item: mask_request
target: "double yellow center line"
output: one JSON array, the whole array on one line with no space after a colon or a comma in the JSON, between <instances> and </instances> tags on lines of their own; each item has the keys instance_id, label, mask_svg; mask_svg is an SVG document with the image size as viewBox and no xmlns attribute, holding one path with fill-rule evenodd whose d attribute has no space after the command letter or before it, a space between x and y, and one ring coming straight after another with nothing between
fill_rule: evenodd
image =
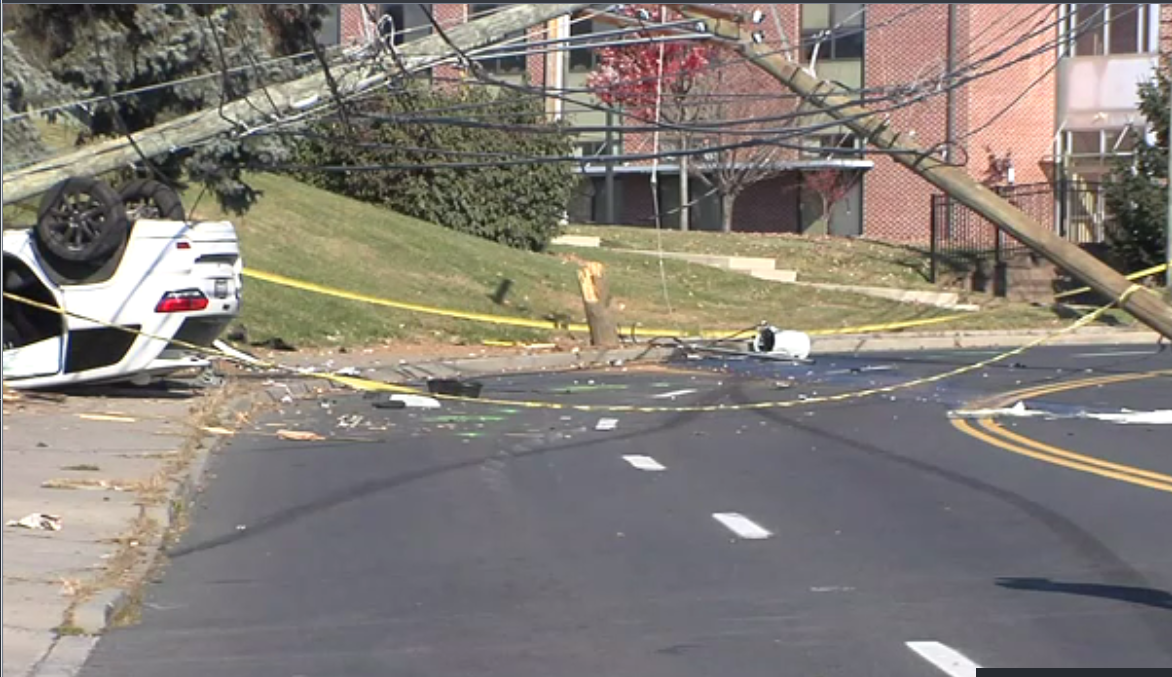
<instances>
[{"instance_id":1,"label":"double yellow center line","mask_svg":"<svg viewBox=\"0 0 1172 677\"><path fill-rule=\"evenodd\" d=\"M991 418L981 418L974 424L962 419L952 419L953 427L965 434L1002 449L1056 465L1149 488L1172 493L1172 476L1119 463L1110 462L1040 442L1002 428ZM1071 390L1172 376L1172 370L1158 370L1149 372L1098 377L1040 386L1014 391L980 403L982 407L999 408L1019 400Z\"/></svg>"}]
</instances>

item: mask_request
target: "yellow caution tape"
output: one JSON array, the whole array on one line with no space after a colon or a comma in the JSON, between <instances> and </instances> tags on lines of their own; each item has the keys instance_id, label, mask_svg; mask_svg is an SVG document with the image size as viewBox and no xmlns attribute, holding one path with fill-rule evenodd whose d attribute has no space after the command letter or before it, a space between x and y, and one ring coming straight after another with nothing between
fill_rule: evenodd
<instances>
[{"instance_id":1,"label":"yellow caution tape","mask_svg":"<svg viewBox=\"0 0 1172 677\"><path fill-rule=\"evenodd\" d=\"M698 413L790 408L845 401L894 392L932 383L974 371L1009 358L1092 322L1117 303L1121 303L1143 287L1134 283L1117 301L1097 309L1062 329L990 358L942 373L885 386L850 392L802 399L759 402L735 405L670 406L590 405L530 400L515 400L488 398L474 398L436 394L430 394L436 399L481 404L522 408L627 413ZM4 291L4 298L129 333L175 344L200 353L247 365L286 370L300 375L321 379L363 391L422 394L420 389L334 373L315 373L261 360L248 361L215 349L156 335L103 321Z\"/></svg>"},{"instance_id":2,"label":"yellow caution tape","mask_svg":"<svg viewBox=\"0 0 1172 677\"><path fill-rule=\"evenodd\" d=\"M946 372L885 386L838 394L787 400L728 405L664 406L614 405L590 405L531 400L517 400L486 398L474 398L436 394L431 394L435 399L499 406L534 409L545 409L613 413L705 413L792 408L858 399L907 389L936 382L975 371L1017 355L1094 321L1116 303L1111 303L1086 315L1064 328L1038 338L1026 344L970 365L965 365ZM359 390L399 393L421 393L418 389L353 377L322 374L322 378ZM1134 285L1120 297L1120 303L1141 287Z\"/></svg>"},{"instance_id":3,"label":"yellow caution tape","mask_svg":"<svg viewBox=\"0 0 1172 677\"><path fill-rule=\"evenodd\" d=\"M499 340L483 340L482 345L493 347L515 347L532 350L551 349L558 347L553 343L538 343L528 344L523 342Z\"/></svg>"},{"instance_id":4,"label":"yellow caution tape","mask_svg":"<svg viewBox=\"0 0 1172 677\"><path fill-rule=\"evenodd\" d=\"M589 332L589 326L581 323L560 323L552 321L453 310L393 300L303 281L273 273L251 269L244 269L244 276L282 286L343 299L402 310L471 321L518 327L576 332ZM952 321L968 315L962 314L852 327L809 331L809 335L831 335L858 334L891 331ZM621 332L625 336L653 338L697 337L707 339L728 337L730 329L711 329L692 332L681 330L632 327Z\"/></svg>"},{"instance_id":5,"label":"yellow caution tape","mask_svg":"<svg viewBox=\"0 0 1172 677\"><path fill-rule=\"evenodd\" d=\"M1133 281L1151 276L1163 272L1168 268L1167 264L1162 264L1132 273L1126 276L1126 280ZM1082 287L1057 294L1053 297L1057 300L1074 296L1091 291L1092 287Z\"/></svg>"},{"instance_id":6,"label":"yellow caution tape","mask_svg":"<svg viewBox=\"0 0 1172 677\"><path fill-rule=\"evenodd\" d=\"M287 287L334 297L413 312L436 315L466 320L512 326L542 329L563 329L571 331L588 331L588 326L580 324L561 324L552 321L503 316L446 309L392 300L343 290L298 280L277 274L245 268L242 275L252 278Z\"/></svg>"}]
</instances>

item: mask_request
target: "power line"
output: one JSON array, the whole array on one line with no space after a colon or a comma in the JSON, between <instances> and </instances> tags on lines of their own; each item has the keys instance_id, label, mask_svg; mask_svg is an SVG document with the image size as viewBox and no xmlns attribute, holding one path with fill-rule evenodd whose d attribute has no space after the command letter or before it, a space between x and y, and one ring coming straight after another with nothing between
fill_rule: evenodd
<instances>
[{"instance_id":1,"label":"power line","mask_svg":"<svg viewBox=\"0 0 1172 677\"><path fill-rule=\"evenodd\" d=\"M223 76L225 71L218 69L212 72L180 78L115 92L108 96L102 95L79 99L55 105L31 109L3 117L2 122L8 122L28 117L75 108L106 101L111 98L116 100L141 94ZM260 67L313 56L313 50L260 61ZM234 74L253 69L257 66L250 64L228 68L226 72ZM345 53L338 56L346 57Z\"/></svg>"},{"instance_id":2,"label":"power line","mask_svg":"<svg viewBox=\"0 0 1172 677\"><path fill-rule=\"evenodd\" d=\"M725 121L711 124L706 127L696 127L678 126L677 131L703 132L729 134L740 134L748 136L759 136L772 130L733 130L728 128L737 125L743 125L759 122L759 120L742 120L740 121ZM841 124L841 120L832 120L823 125L813 125L802 127L795 127L783 128L777 132L788 137L830 127L836 127ZM897 105L884 110L892 110L917 103L931 95L918 97L909 101L898 102L896 97L889 94L869 100L864 96L859 100L868 103L875 103L885 101L897 101ZM820 117L825 115L825 111L817 110L772 117L776 120L793 119L799 119L803 117ZM549 92L518 86L514 87L518 90L523 91L535 97L544 97L551 96ZM950 86L960 86L979 77L984 77L994 71L979 73L951 84ZM501 85L503 81L497 80L490 80L488 84ZM1020 44L1020 40L999 52L1003 54L1007 49ZM665 125L653 125L651 129L662 129ZM736 64L722 64L722 66L737 65L744 60L740 59ZM869 28L874 31L881 26L875 25ZM869 112L869 114L886 112L883 110ZM431 120L430 122L447 122L443 120ZM671 156L679 156L677 152L666 155ZM841 152L848 152L852 149L841 149ZM997 53L987 58L996 58ZM973 64L968 64L966 68L971 68ZM710 148L703 152L711 152ZM580 101L573 102L582 105ZM1026 55L1025 59L1033 55ZM503 83L510 86L512 83Z\"/></svg>"},{"instance_id":3,"label":"power line","mask_svg":"<svg viewBox=\"0 0 1172 677\"><path fill-rule=\"evenodd\" d=\"M1004 68L1011 66L1024 60L1033 57L1042 48L1038 48L988 71L971 75L952 83L950 87L957 87L972 81L981 77L985 77ZM681 154L678 150L670 153L614 156L606 158L606 161L621 160L628 160L651 159L657 157L665 157L678 156ZM785 147L791 147L801 149L809 149L805 146L780 143L779 138L774 138L765 140L759 139L750 141L745 144L731 144L723 148L733 148L748 145L759 145L771 143ZM450 163L442 167L447 168L467 168L475 166L487 166L493 163L460 163L454 164ZM782 131L786 136L790 136L808 132L813 127L804 127L796 129L791 128ZM559 161L582 162L581 158L573 157L575 158L554 158L542 159L538 161ZM475 126L492 126L482 123L478 123L467 121L455 121L454 124L463 124ZM710 153L720 149L718 148L711 148L701 149L694 152L694 154ZM850 154L852 151L864 149L837 149L837 152L844 154ZM824 126L838 126L842 122L839 120L833 120ZM363 169L375 170L381 168L391 168L391 166L371 166ZM999 51L1000 54L1005 54L1009 47ZM874 114L881 111L869 111L867 115ZM907 102L900 104L897 107L905 106L910 104ZM988 58L994 58L999 54L993 54ZM446 122L442 120L432 120L432 122ZM534 158L527 158L526 162L534 160ZM516 125L510 127L516 131ZM1087 31L1094 26L1088 26ZM1015 41L1015 45L1020 43L1020 41ZM1015 102L1021 99L1020 96ZM755 133L760 135L760 131ZM604 158L598 158L599 161ZM420 166L414 166L415 169Z\"/></svg>"}]
</instances>

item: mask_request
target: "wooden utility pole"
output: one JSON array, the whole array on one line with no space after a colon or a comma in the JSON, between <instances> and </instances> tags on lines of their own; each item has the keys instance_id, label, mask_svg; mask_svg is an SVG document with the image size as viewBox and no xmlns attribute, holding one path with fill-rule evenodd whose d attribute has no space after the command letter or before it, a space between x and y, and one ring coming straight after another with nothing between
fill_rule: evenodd
<instances>
[{"instance_id":1,"label":"wooden utility pole","mask_svg":"<svg viewBox=\"0 0 1172 677\"><path fill-rule=\"evenodd\" d=\"M5 173L3 179L3 205L17 202L44 192L61 181L71 177L99 175L141 160L135 145L148 157L156 156L231 132L246 134L260 125L279 122L285 115L305 113L333 105L324 73L319 72L297 80L255 91L239 100L182 117L133 134L133 140L123 137L91 145L72 153L48 160L17 171ZM462 50L474 49L500 41L509 34L591 6L587 3L533 5L518 5L446 31L452 42ZM390 56L375 64L360 59L331 69L341 95L350 95L382 86L397 69ZM408 70L428 67L440 55L452 56L452 50L439 35L433 35L397 48Z\"/></svg>"},{"instance_id":2,"label":"wooden utility pole","mask_svg":"<svg viewBox=\"0 0 1172 677\"><path fill-rule=\"evenodd\" d=\"M873 146L890 151L889 156L963 204L972 209L1050 261L1109 298L1118 301L1122 308L1164 336L1172 339L1172 308L1156 294L1144 289L1132 290L1133 283L1085 251L1032 221L1029 217L968 175L964 169L946 164L889 128L886 120L853 103L852 99L837 92L835 86L810 74L799 64L757 47L738 22L697 5L675 5L685 16L705 22L710 33L729 42L729 46L805 100L839 121Z\"/></svg>"},{"instance_id":3,"label":"wooden utility pole","mask_svg":"<svg viewBox=\"0 0 1172 677\"><path fill-rule=\"evenodd\" d=\"M610 309L610 295L603 264L596 262L585 262L578 271L579 284L593 347L610 348L619 346L618 328Z\"/></svg>"}]
</instances>

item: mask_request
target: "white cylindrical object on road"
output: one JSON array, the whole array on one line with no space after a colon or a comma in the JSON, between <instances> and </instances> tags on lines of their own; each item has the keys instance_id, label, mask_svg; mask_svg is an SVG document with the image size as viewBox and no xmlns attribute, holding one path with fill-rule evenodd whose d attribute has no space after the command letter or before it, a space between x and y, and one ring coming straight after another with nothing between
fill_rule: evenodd
<instances>
[{"instance_id":1,"label":"white cylindrical object on road","mask_svg":"<svg viewBox=\"0 0 1172 677\"><path fill-rule=\"evenodd\" d=\"M802 360L807 359L811 351L811 339L807 333L789 330L780 330L776 327L766 326L759 329L757 335L750 345L753 352L784 356L794 359Z\"/></svg>"}]
</instances>

